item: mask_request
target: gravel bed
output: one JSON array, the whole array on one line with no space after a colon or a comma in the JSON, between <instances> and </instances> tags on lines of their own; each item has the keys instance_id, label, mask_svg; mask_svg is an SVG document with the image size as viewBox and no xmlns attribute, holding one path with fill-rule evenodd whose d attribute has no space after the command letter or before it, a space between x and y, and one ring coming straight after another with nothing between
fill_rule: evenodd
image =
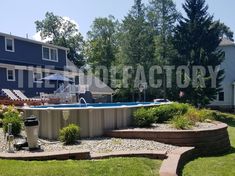
<instances>
[{"instance_id":1,"label":"gravel bed","mask_svg":"<svg viewBox=\"0 0 235 176\"><path fill-rule=\"evenodd\" d=\"M145 150L149 151L158 150L165 150L169 152L177 148L179 148L178 147L170 145L164 144L158 142L145 140L131 139L108 138L91 138L87 139L83 139L79 141L76 145L66 146L65 146L60 142L56 141L52 142L44 140L40 140L42 151L49 152L65 150L87 150L91 152L92 153L105 153L123 151L141 151ZM156 124L151 128L134 128L129 130L178 130L174 128L173 129L172 125L168 124ZM216 127L216 124L210 123L197 123L196 126L192 127L192 130L208 129L212 129ZM7 145L5 137L4 139L4 134L2 129L0 129L0 152L6 152L6 147ZM20 137L15 139L16 141L22 139L22 137ZM16 151L24 153L29 151ZM25 136L25 132L23 130L22 135Z\"/></svg>"},{"instance_id":2,"label":"gravel bed","mask_svg":"<svg viewBox=\"0 0 235 176\"><path fill-rule=\"evenodd\" d=\"M129 139L107 138L90 138L88 139L83 139L79 141L76 145L66 146L64 145L60 142L56 141L52 142L44 140L40 140L42 151L49 152L67 150L87 150L91 152L92 153L105 153L123 151L144 151L142 150L152 151L154 150L167 151L169 152L179 147L160 143L159 142L143 140ZM6 140L4 139L4 135L2 129L0 129L0 152L6 152ZM16 151L20 153L22 153L29 152L27 151L21 150L23 151ZM15 140L20 140L20 138L19 138Z\"/></svg>"},{"instance_id":3,"label":"gravel bed","mask_svg":"<svg viewBox=\"0 0 235 176\"><path fill-rule=\"evenodd\" d=\"M170 124L154 124L153 127L149 128L132 128L129 130L161 130L163 131L166 130L164 131L169 130L180 130L175 128ZM188 130L193 130L214 129L217 125L213 123L195 123L197 124Z\"/></svg>"},{"instance_id":4,"label":"gravel bed","mask_svg":"<svg viewBox=\"0 0 235 176\"><path fill-rule=\"evenodd\" d=\"M84 139L80 141L79 140L80 144L71 146L65 146L63 145L59 142L55 144L44 143L42 146L45 151L49 151L60 150L88 150L92 153L105 153L121 151L141 151L145 150L149 151L158 150L163 151L161 150L171 151L177 148L176 146L168 145L153 141L130 139L109 138L92 138L90 139Z\"/></svg>"}]
</instances>

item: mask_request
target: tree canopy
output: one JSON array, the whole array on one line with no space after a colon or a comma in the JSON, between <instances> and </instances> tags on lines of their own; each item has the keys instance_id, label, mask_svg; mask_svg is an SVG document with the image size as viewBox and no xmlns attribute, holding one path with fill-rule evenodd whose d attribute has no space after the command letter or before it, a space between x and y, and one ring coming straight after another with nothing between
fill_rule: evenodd
<instances>
[{"instance_id":1,"label":"tree canopy","mask_svg":"<svg viewBox=\"0 0 235 176\"><path fill-rule=\"evenodd\" d=\"M79 67L84 66L85 62L83 51L84 41L82 36L79 32L78 27L72 22L68 19L66 19L60 16L55 15L51 12L47 12L44 19L41 21L37 21L35 22L36 26L36 31L39 32L42 39L47 39L48 42L52 44L69 48L68 57L73 63Z\"/></svg>"},{"instance_id":2,"label":"tree canopy","mask_svg":"<svg viewBox=\"0 0 235 176\"><path fill-rule=\"evenodd\" d=\"M37 31L40 33L42 39L46 39L50 43L69 48L68 58L79 67L86 65L94 70L99 66L107 68L108 76L108 80L102 80L117 91L115 97L117 101L140 101L141 93L138 86L143 83L150 86L150 68L155 65L163 67L166 66L187 66L189 69L189 73L179 73L183 81L189 81L189 86L186 88L176 86L178 73L173 71L173 79L171 83L172 87L167 87L166 72L164 68L161 74L153 73L154 81L161 78L163 83L161 88L146 86L146 100L151 100L164 97L176 101L178 100L196 105L206 105L215 99L217 94L221 89L221 85L224 75L224 70L217 70L218 66L223 62L224 56L224 52L219 49L219 45L223 37L233 41L233 31L221 21L215 20L213 16L208 13L208 6L204 0L186 0L182 7L186 15L184 16L177 11L176 6L173 0L149 0L147 4L140 0L134 0L134 4L122 21L116 20L114 16L95 18L88 33L85 41L80 33L76 24L70 20L47 12L43 20L35 22ZM196 72L196 77L200 80L204 75L205 85L201 85L196 83L191 79ZM113 86L111 73L114 66L116 70L117 86ZM211 75L212 70L217 75L216 80L216 85L212 86L213 79ZM206 69L204 74L200 69L195 71L193 66L201 66ZM131 70L123 70L127 65ZM138 73L141 78L137 80L137 73ZM184 97L178 97L183 92ZM209 65L213 70L207 69ZM102 77L103 72L98 74ZM124 73L130 74L127 77ZM143 79L142 73L146 77ZM139 94L139 98L135 97ZM143 69L143 73L140 69Z\"/></svg>"},{"instance_id":3,"label":"tree canopy","mask_svg":"<svg viewBox=\"0 0 235 176\"><path fill-rule=\"evenodd\" d=\"M183 91L185 94L183 101L197 105L206 105L211 101L215 99L217 94L220 89L220 84L223 78L223 70L218 71L218 76L216 80L216 87L213 87L211 83L212 79L209 74L208 66L212 66L214 69L221 64L224 58L224 53L218 49L221 40L220 36L221 32L219 24L214 21L212 16L208 13L208 5L205 4L205 0L187 0L183 6L187 16L182 18L177 26L176 26L174 38L174 45L178 53L177 57L174 58L173 65L185 65L189 67L190 71L189 75L186 76L192 79L193 73L193 66L202 66L206 69L205 78L205 85L203 86L196 84L190 79L190 84L187 88L181 89L178 88L178 93L174 93L175 95L179 95L179 91ZM198 77L203 73L197 72Z\"/></svg>"}]
</instances>

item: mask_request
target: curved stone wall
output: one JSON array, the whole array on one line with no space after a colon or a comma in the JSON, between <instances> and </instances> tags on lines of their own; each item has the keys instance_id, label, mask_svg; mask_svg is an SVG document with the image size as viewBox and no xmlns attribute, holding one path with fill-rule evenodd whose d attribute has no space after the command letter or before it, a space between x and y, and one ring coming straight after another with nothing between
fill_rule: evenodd
<instances>
[{"instance_id":1,"label":"curved stone wall","mask_svg":"<svg viewBox=\"0 0 235 176\"><path fill-rule=\"evenodd\" d=\"M141 139L152 140L157 141L163 143L170 144L178 146L191 147L195 147L197 151L198 150L201 155L208 155L225 153L225 152L229 151L230 147L230 142L227 129L228 126L224 123L216 122L216 127L212 129L202 130L172 130L168 131L148 130L130 130L132 129L124 130L115 130L106 132L105 135L109 137L123 138L136 139Z\"/></svg>"}]
</instances>

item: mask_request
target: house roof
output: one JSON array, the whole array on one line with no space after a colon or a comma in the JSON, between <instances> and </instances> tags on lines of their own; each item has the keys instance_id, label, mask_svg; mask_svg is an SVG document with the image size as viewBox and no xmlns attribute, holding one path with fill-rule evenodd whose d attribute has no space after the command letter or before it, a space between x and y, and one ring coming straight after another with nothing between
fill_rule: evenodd
<instances>
[{"instance_id":1,"label":"house roof","mask_svg":"<svg viewBox=\"0 0 235 176\"><path fill-rule=\"evenodd\" d=\"M235 43L232 41L228 39L224 38L223 38L220 44L220 46L235 46Z\"/></svg>"},{"instance_id":2,"label":"house roof","mask_svg":"<svg viewBox=\"0 0 235 176\"><path fill-rule=\"evenodd\" d=\"M67 66L68 70L75 71L79 73L79 83L80 85L84 85L88 87L89 91L93 94L97 94L101 95L101 94L105 95L109 95L114 94L114 90L112 89L98 78L92 75L86 75L79 69L78 68L75 64L68 59L67 60Z\"/></svg>"},{"instance_id":3,"label":"house roof","mask_svg":"<svg viewBox=\"0 0 235 176\"><path fill-rule=\"evenodd\" d=\"M92 75L80 75L80 79L79 77L80 83L82 85L87 85L89 90L92 94L97 94L110 95L115 93L113 89L112 89L107 85L99 79L96 77Z\"/></svg>"},{"instance_id":4,"label":"house roof","mask_svg":"<svg viewBox=\"0 0 235 176\"><path fill-rule=\"evenodd\" d=\"M50 44L43 42L38 41L31 39L20 37L13 35L0 32L0 36L1 36L17 39L23 41L29 42L32 43L39 44L45 46L56 48L64 50L68 50L70 49L60 46L58 46Z\"/></svg>"}]
</instances>

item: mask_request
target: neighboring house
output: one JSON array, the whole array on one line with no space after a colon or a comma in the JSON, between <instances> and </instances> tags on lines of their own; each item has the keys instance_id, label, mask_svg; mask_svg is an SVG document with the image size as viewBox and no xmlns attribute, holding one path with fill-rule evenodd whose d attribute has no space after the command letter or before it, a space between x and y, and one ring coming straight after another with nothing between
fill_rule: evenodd
<instances>
[{"instance_id":1,"label":"neighboring house","mask_svg":"<svg viewBox=\"0 0 235 176\"><path fill-rule=\"evenodd\" d=\"M225 77L222 83L222 86L223 90L218 94L217 99L218 100L213 101L210 106L211 107L218 109L232 110L235 106L235 43L227 39L223 39L220 45L220 47L225 53L225 59L223 63L221 64L221 68L223 68L225 72Z\"/></svg>"},{"instance_id":2,"label":"neighboring house","mask_svg":"<svg viewBox=\"0 0 235 176\"><path fill-rule=\"evenodd\" d=\"M79 72L79 81L78 81L80 86L84 88L83 89L89 90L93 96L95 102L112 102L113 100L114 90L112 89L98 78L92 75L86 75L77 68L72 62L68 60L67 63L67 68L72 71Z\"/></svg>"},{"instance_id":3,"label":"neighboring house","mask_svg":"<svg viewBox=\"0 0 235 176\"><path fill-rule=\"evenodd\" d=\"M42 93L52 93L56 90L58 85L52 83L39 81L42 78L47 76L51 74L60 73L69 78L73 80L75 84L79 84L79 76L81 73L74 64L70 62L67 58L67 54L68 48L61 47L25 38L15 36L3 33L0 33L0 74L1 76L0 89L16 89L21 90L29 97L33 97L38 96Z\"/></svg>"}]
</instances>

